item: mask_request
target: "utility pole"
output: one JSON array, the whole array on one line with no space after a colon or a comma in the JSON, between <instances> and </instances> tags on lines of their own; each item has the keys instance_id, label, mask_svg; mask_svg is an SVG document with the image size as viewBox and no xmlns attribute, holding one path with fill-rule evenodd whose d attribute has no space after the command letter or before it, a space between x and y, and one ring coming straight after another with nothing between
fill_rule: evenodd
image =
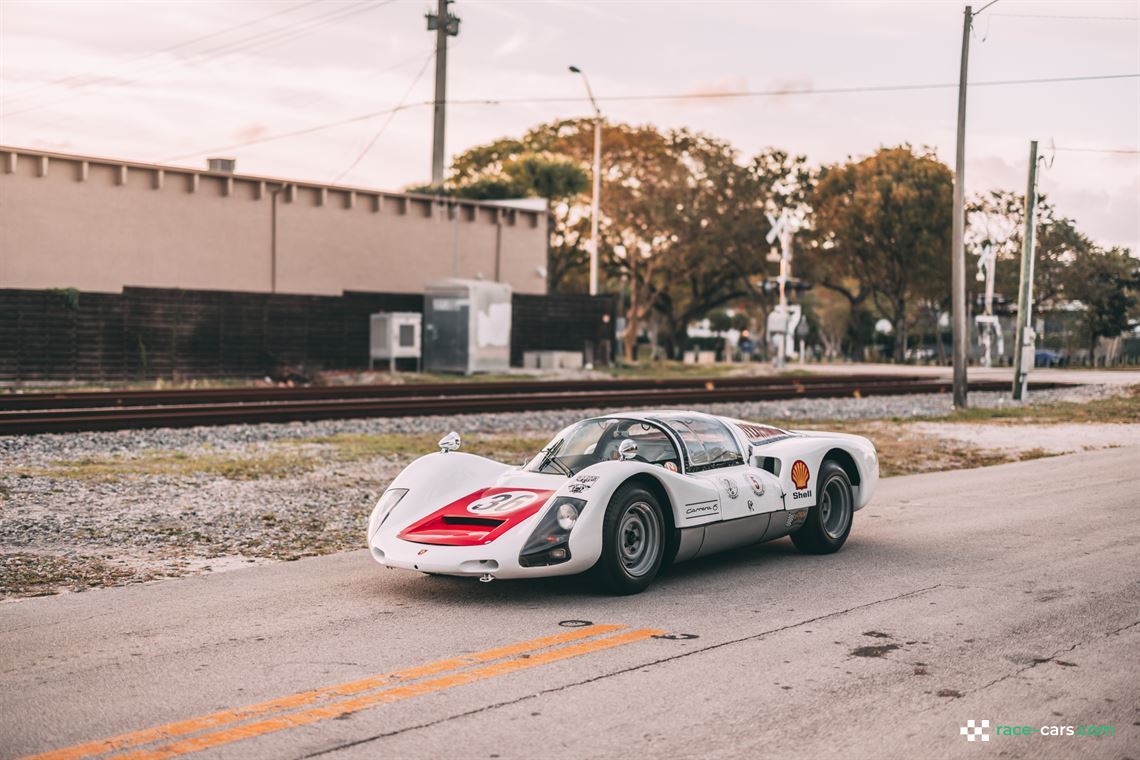
<instances>
[{"instance_id":1,"label":"utility pole","mask_svg":"<svg viewBox=\"0 0 1140 760\"><path fill-rule=\"evenodd\" d=\"M1037 141L1031 141L1026 199L1025 228L1023 239L1014 359L1014 375L1011 398L1021 400L1026 396L1028 375L1035 363L1035 332L1030 323L1033 304L1033 283L1035 256L1035 218L1037 187Z\"/></svg>"},{"instance_id":2,"label":"utility pole","mask_svg":"<svg viewBox=\"0 0 1140 760\"><path fill-rule=\"evenodd\" d=\"M582 76L591 103L595 111L592 179L591 224L589 275L589 293L592 297L598 294L598 267L600 190L602 127L602 114L590 87L587 76L579 67L571 65L568 71Z\"/></svg>"},{"instance_id":3,"label":"utility pole","mask_svg":"<svg viewBox=\"0 0 1140 760\"><path fill-rule=\"evenodd\" d=\"M967 390L968 332L966 314L966 291L964 237L964 217L965 129L967 94L969 39L973 14L971 6L966 6L964 13L958 100L956 158L954 182L952 232L952 316L953 372L953 403L956 408L964 408L968 405Z\"/></svg>"},{"instance_id":4,"label":"utility pole","mask_svg":"<svg viewBox=\"0 0 1140 760\"><path fill-rule=\"evenodd\" d=\"M454 0L438 0L437 13L427 15L427 30L436 32L436 61L432 163L432 186L442 185L445 165L445 146L446 73L447 67L447 37L458 35L460 19L448 13L447 6Z\"/></svg>"}]
</instances>

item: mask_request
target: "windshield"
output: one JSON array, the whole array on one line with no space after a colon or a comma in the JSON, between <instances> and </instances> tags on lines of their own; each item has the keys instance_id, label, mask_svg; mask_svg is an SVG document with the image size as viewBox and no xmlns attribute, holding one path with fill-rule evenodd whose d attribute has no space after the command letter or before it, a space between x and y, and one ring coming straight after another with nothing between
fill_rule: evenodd
<instances>
[{"instance_id":1,"label":"windshield","mask_svg":"<svg viewBox=\"0 0 1140 760\"><path fill-rule=\"evenodd\" d=\"M525 467L526 471L571 476L594 464L619 458L618 448L622 441L629 439L637 444L638 450L634 460L662 466L675 472L680 464L677 450L663 429L655 424L638 420L614 418L598 418L584 421L563 430Z\"/></svg>"}]
</instances>

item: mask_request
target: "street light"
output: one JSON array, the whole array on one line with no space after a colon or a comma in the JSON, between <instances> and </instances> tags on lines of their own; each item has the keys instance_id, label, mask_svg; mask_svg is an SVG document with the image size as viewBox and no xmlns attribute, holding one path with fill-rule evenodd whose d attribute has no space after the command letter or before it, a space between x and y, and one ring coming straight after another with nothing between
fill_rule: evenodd
<instances>
[{"instance_id":1,"label":"street light","mask_svg":"<svg viewBox=\"0 0 1140 760\"><path fill-rule=\"evenodd\" d=\"M595 111L593 169L590 252L590 275L589 294L593 296L598 294L598 236L599 217L601 144L602 114L590 87L588 79L583 71L576 66L570 65L569 72L581 75L585 84L588 96Z\"/></svg>"}]
</instances>

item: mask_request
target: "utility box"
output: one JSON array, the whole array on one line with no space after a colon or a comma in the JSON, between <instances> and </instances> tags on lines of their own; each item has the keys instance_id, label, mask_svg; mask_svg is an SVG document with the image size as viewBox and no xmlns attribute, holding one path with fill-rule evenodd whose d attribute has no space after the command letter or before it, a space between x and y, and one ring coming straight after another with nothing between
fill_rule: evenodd
<instances>
[{"instance_id":1,"label":"utility box","mask_svg":"<svg viewBox=\"0 0 1140 760\"><path fill-rule=\"evenodd\" d=\"M511 287L504 283L457 279L450 279L427 285L424 300L424 371L463 373L506 371L509 367L511 332Z\"/></svg>"},{"instance_id":2,"label":"utility box","mask_svg":"<svg viewBox=\"0 0 1140 760\"><path fill-rule=\"evenodd\" d=\"M369 365L371 370L376 360L388 361L390 371L395 371L398 359L414 359L417 372L420 368L421 352L421 335L422 315L414 312L391 312L372 314L370 320L370 348Z\"/></svg>"}]
</instances>

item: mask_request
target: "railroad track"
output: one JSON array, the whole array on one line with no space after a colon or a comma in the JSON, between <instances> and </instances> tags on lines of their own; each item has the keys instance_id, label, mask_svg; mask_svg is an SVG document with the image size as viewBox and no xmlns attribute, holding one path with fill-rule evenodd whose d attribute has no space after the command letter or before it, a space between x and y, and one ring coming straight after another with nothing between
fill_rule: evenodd
<instances>
[{"instance_id":1,"label":"railroad track","mask_svg":"<svg viewBox=\"0 0 1140 760\"><path fill-rule=\"evenodd\" d=\"M729 402L950 392L949 381L882 375L846 376L813 376L798 377L692 378L661 380L620 380L549 382L538 381L288 388L213 389L189 391L138 391L0 395L0 435L26 434L356 418L597 408L602 409ZM1001 380L970 383L970 390L1005 390L1009 384ZM1034 389L1054 386L1050 384L1033 384Z\"/></svg>"},{"instance_id":2,"label":"railroad track","mask_svg":"<svg viewBox=\"0 0 1140 760\"><path fill-rule=\"evenodd\" d=\"M353 385L345 386L261 387L195 389L53 392L0 394L0 412L36 409L109 408L149 406L220 404L227 403L258 403L272 401L302 401L389 398L584 392L621 390L699 388L709 390L717 388L830 384L856 380L865 382L918 381L921 377L884 374L870 374L857 376L823 375L707 378L645 378L559 381L527 380L513 381Z\"/></svg>"}]
</instances>

